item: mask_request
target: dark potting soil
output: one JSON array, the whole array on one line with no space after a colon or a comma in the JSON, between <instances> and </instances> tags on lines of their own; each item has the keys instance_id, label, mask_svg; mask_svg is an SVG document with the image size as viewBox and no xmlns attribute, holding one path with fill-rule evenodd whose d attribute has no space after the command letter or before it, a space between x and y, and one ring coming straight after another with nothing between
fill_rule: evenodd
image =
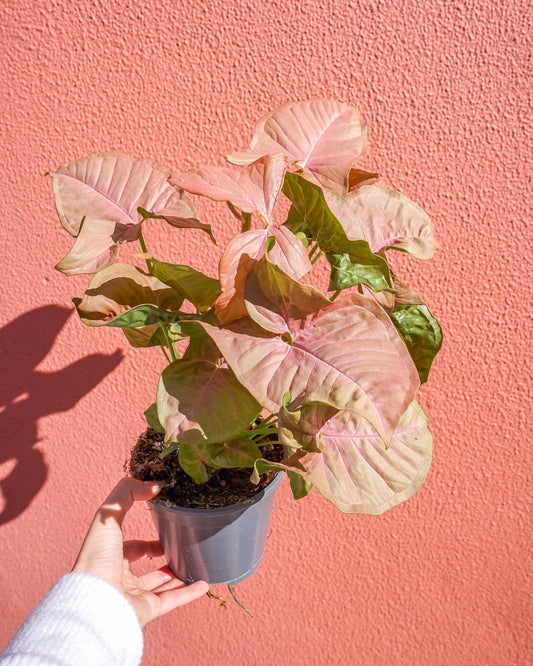
<instances>
[{"instance_id":1,"label":"dark potting soil","mask_svg":"<svg viewBox=\"0 0 533 666\"><path fill-rule=\"evenodd\" d=\"M259 485L254 485L250 480L252 468L238 468L217 470L206 484L198 484L180 468L178 461L178 449L162 459L158 458L164 447L163 435L150 428L141 435L132 451L131 458L125 465L132 477L144 481L154 481L163 484L158 499L189 508L210 508L228 506L238 503L246 502L270 483L277 474L274 470L261 475ZM278 444L261 445L264 458L277 462L283 460L283 447Z\"/></svg>"}]
</instances>

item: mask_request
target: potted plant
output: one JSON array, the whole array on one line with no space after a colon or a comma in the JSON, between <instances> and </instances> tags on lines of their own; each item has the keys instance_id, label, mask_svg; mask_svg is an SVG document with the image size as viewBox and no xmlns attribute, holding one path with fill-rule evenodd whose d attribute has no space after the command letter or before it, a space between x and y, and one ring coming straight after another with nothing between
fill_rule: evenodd
<instances>
[{"instance_id":1,"label":"potted plant","mask_svg":"<svg viewBox=\"0 0 533 666\"><path fill-rule=\"evenodd\" d=\"M396 249L423 260L432 258L436 246L427 214L402 194L376 183L378 176L353 166L368 152L365 124L357 109L329 99L285 104L260 120L247 150L227 156L228 165L199 167L178 175L157 164L116 153L97 154L62 166L51 174L57 211L62 225L76 239L70 252L55 267L67 275L93 274L84 296L73 300L82 321L89 326L120 327L133 347L161 346L167 361L160 378L155 401L145 412L149 426L132 453L131 472L143 479L165 480L165 487L153 506L165 550L177 574L187 580L203 577L213 583L237 582L248 576L261 561L273 494L283 470L287 472L296 499L315 489L344 512L379 514L412 496L426 477L430 465L432 440L426 417L414 399L442 342L441 328L420 297L393 274L385 253ZM179 234L198 229L209 244L215 242L216 227L200 220L190 196L200 196L226 203L240 227L222 250L217 273L159 260L147 251L142 231L145 224L168 224L176 230L175 257L179 261ZM313 266L319 262L330 270L327 294L313 286ZM138 241L142 252L118 262L121 245ZM266 517L257 508L266 502Z\"/></svg>"}]
</instances>

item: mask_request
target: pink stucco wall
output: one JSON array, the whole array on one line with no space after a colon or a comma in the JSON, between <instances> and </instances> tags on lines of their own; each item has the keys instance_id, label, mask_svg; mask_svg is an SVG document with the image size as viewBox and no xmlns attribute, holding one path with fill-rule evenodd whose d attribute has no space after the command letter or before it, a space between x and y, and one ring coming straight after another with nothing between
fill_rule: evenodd
<instances>
[{"instance_id":1,"label":"pink stucco wall","mask_svg":"<svg viewBox=\"0 0 533 666\"><path fill-rule=\"evenodd\" d=\"M533 661L531 585L531 438L528 400L531 396L531 162L531 4L526 0L410 0L349 2L345 0L160 0L150 3L134 0L4 0L0 5L0 149L1 153L0 426L0 647L55 578L70 568L94 508L119 477L130 446L143 427L142 410L151 402L161 362L160 352L125 348L119 330L88 330L70 313L70 296L81 294L85 279L66 279L51 268L70 245L53 212L48 169L92 152L113 149L153 158L181 170L247 144L255 119L288 100L324 96L359 104L368 122L371 151L366 164L423 206L432 217L442 249L428 265L398 257L404 276L426 299L445 329L445 344L420 401L431 417L435 443L434 463L428 481L414 499L381 517L344 516L317 495L294 503L285 484L278 495L265 562L254 576L239 587L242 599L257 614L253 621L233 603L225 610L206 598L147 627L145 664L320 665L324 664L429 665L525 664ZM153 225L148 241L163 259L175 257L216 271L200 233L174 234L169 245L166 228ZM137 506L128 527L129 534L153 534L146 508ZM230 219L210 208L222 239L231 234Z\"/></svg>"}]
</instances>

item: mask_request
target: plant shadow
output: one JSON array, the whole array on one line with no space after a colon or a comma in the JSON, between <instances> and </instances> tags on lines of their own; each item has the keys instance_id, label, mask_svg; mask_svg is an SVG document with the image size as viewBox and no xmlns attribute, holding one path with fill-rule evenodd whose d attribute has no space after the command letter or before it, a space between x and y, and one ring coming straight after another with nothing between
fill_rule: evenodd
<instances>
[{"instance_id":1,"label":"plant shadow","mask_svg":"<svg viewBox=\"0 0 533 666\"><path fill-rule=\"evenodd\" d=\"M70 309L55 305L49 305L27 312L0 329L0 465L5 464L4 472L0 477L0 488L4 502L0 515L0 526L20 516L34 499L46 481L48 469L42 453L34 446L39 442L38 431L38 420L53 413L68 411L73 407L121 363L123 356L121 350L109 355L101 354L92 354L55 372L45 372L35 369L51 350L57 336L72 313Z\"/></svg>"}]
</instances>

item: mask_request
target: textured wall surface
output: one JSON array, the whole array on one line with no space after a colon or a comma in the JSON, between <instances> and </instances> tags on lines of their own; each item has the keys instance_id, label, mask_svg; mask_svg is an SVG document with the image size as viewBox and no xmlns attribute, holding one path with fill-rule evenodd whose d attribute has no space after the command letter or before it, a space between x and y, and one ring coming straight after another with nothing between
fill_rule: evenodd
<instances>
[{"instance_id":1,"label":"textured wall surface","mask_svg":"<svg viewBox=\"0 0 533 666\"><path fill-rule=\"evenodd\" d=\"M428 481L413 499L380 517L344 516L315 494L296 504L284 483L277 496L267 554L258 572L239 587L241 598L256 614L252 620L233 603L226 610L206 598L147 627L144 664L322 665L326 663L406 666L532 663L531 447L529 426L531 387L531 62L532 8L528 0L413 0L349 2L345 0L159 0L150 4L136 0L4 0L0 5L1 268L0 313L0 558L0 647L55 578L71 567L92 512L121 474L128 451L143 427L142 411L152 401L162 358L160 351L127 349L118 330L88 330L71 313L70 296L81 295L86 279L66 279L51 268L71 245L55 216L47 170L92 152L114 149L155 159L181 171L198 163L217 163L229 150L244 148L260 115L289 100L326 96L359 105L368 123L371 150L365 164L429 211L441 247L434 261L424 264L400 255L396 262L403 278L423 295L445 330L445 344L419 400L431 419L435 442L434 462ZM161 258L190 262L215 274L217 258L209 253L201 232L173 232L154 224L147 240ZM222 241L233 233L234 225L222 206L205 208ZM145 507L137 506L127 531L138 536L153 533Z\"/></svg>"}]
</instances>

